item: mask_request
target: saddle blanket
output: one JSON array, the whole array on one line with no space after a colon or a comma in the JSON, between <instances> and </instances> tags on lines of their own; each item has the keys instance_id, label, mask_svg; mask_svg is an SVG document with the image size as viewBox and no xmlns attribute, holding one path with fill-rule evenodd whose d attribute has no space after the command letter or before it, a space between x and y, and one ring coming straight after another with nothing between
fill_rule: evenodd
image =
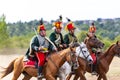
<instances>
[{"instance_id":1,"label":"saddle blanket","mask_svg":"<svg viewBox=\"0 0 120 80\"><path fill-rule=\"evenodd\" d=\"M33 68L37 67L34 65L36 65L36 61L30 60L24 62L24 67L35 67Z\"/></svg>"},{"instance_id":2,"label":"saddle blanket","mask_svg":"<svg viewBox=\"0 0 120 80\"><path fill-rule=\"evenodd\" d=\"M93 60L93 64L96 64L97 61L96 56L93 52L91 55L91 56Z\"/></svg>"}]
</instances>

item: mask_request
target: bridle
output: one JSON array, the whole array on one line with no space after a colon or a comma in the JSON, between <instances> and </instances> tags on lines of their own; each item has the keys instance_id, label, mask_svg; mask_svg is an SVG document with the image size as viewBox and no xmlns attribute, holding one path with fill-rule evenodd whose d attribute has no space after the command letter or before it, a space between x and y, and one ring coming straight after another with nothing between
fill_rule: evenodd
<instances>
[{"instance_id":1,"label":"bridle","mask_svg":"<svg viewBox=\"0 0 120 80\"><path fill-rule=\"evenodd\" d=\"M85 47L81 47L81 45L78 47L80 48L79 55L76 57L79 57L81 51L83 55L85 58L86 61L87 59L90 55L91 54L86 55L88 56L86 57L82 49ZM88 49L87 51L89 52Z\"/></svg>"}]
</instances>

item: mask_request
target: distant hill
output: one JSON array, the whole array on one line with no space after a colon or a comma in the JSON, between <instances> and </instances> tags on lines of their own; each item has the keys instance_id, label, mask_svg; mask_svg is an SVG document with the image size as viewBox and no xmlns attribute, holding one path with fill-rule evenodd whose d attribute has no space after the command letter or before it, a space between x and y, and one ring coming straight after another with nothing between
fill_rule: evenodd
<instances>
[{"instance_id":1,"label":"distant hill","mask_svg":"<svg viewBox=\"0 0 120 80\"><path fill-rule=\"evenodd\" d=\"M105 19L99 18L96 20L79 20L73 21L75 25L79 30L88 31L89 25L92 23L90 22L94 22L96 27L97 27L97 34L101 36L102 37L107 37L112 40L114 40L116 36L118 36L120 33L120 18L110 19ZM21 21L14 23L8 23L7 26L8 31L10 36L12 37L13 36L19 36L26 35L32 33L34 33L33 28L35 27L36 29L39 24L39 21L37 20L32 20L34 21L26 22L21 22ZM52 24L54 21L55 20L51 20L51 22L44 21L45 25L47 30L51 30L52 28ZM66 24L65 22L64 25Z\"/></svg>"}]
</instances>

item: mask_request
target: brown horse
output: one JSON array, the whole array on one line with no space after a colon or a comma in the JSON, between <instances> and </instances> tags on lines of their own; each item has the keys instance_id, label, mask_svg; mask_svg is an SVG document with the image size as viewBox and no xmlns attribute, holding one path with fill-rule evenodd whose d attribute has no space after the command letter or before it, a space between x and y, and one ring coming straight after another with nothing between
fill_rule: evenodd
<instances>
[{"instance_id":1,"label":"brown horse","mask_svg":"<svg viewBox=\"0 0 120 80\"><path fill-rule=\"evenodd\" d=\"M52 54L48 59L49 59L47 63L47 65L46 63L43 70L44 76L45 76L47 80L55 80L54 75L55 77L55 72L56 74L58 70L61 65L66 61L67 57L71 51L71 49L69 48L67 49L66 49L62 51L60 51L60 52L56 54ZM13 71L13 75L12 80L17 80L21 73L24 72L25 72L23 80L29 80L33 75L33 77L37 77L37 69L32 67L28 67L24 68L23 56L22 56L18 58L17 58L11 62L4 72L5 73L1 73L4 74L0 77L2 78L9 74L9 73Z\"/></svg>"},{"instance_id":2,"label":"brown horse","mask_svg":"<svg viewBox=\"0 0 120 80\"><path fill-rule=\"evenodd\" d=\"M97 80L102 80L100 79L107 80L106 73L107 73L109 69L109 65L110 65L112 61L114 56L116 55L120 55L120 42L117 41L116 44L111 45L107 51L101 54L103 55L99 56L98 61L99 62L95 65L97 65L96 68L96 72L97 72L99 76L98 76ZM79 58L79 65L81 62L85 62L83 63L85 64L81 65L85 67L83 70L79 67L78 71L83 73L83 75L86 71L90 73L92 72L91 69L92 68L88 65L85 65L88 63L86 61ZM74 80L77 80L79 78L78 74L76 74ZM83 78L83 79L80 77L81 80L86 80L86 78Z\"/></svg>"},{"instance_id":3,"label":"brown horse","mask_svg":"<svg viewBox=\"0 0 120 80\"><path fill-rule=\"evenodd\" d=\"M104 47L104 43L103 43L94 35L90 36L92 35L87 34L87 39L86 37L84 41L91 55L92 51L92 48L103 48ZM78 69L74 71L77 73L75 73L76 77L75 75L74 80L77 80L78 79L78 75L81 79L82 80L86 80L85 76L84 75L86 68L86 64L87 64L85 60L81 58L79 58L78 61L79 61L79 65L80 65ZM72 74L73 73L69 74L69 77L68 75L67 80L69 80L71 78Z\"/></svg>"},{"instance_id":4,"label":"brown horse","mask_svg":"<svg viewBox=\"0 0 120 80\"><path fill-rule=\"evenodd\" d=\"M55 80L55 77L59 69L65 61L69 61L71 60L70 58L71 54L70 54L71 52L80 53L81 51L80 52L76 52L76 49L80 48L78 47L80 46L76 47L72 46L72 47L65 49L61 51L56 54L52 54L48 59L47 63L44 65L43 72L44 75L47 80ZM15 59L8 65L8 66L2 74L1 79L13 71L13 75L12 80L17 80L21 73L25 73L24 76L23 80L28 80L33 77L37 77L37 69L32 67L24 67L23 56L20 57ZM85 57L89 56L90 55L87 49L88 48L83 47L85 48L81 49L85 52Z\"/></svg>"}]
</instances>

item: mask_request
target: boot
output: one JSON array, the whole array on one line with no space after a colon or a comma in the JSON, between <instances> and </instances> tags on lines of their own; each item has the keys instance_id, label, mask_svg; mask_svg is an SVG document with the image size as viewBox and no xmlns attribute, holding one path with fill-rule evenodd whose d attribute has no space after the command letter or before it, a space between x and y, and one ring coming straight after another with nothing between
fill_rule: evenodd
<instances>
[{"instance_id":1,"label":"boot","mask_svg":"<svg viewBox=\"0 0 120 80\"><path fill-rule=\"evenodd\" d=\"M27 55L25 55L23 59L24 62L27 62L29 60Z\"/></svg>"},{"instance_id":2,"label":"boot","mask_svg":"<svg viewBox=\"0 0 120 80\"><path fill-rule=\"evenodd\" d=\"M97 75L97 72L95 70L95 65L93 64L91 64L91 67L92 71L91 69L92 73L90 74L94 75Z\"/></svg>"},{"instance_id":3,"label":"boot","mask_svg":"<svg viewBox=\"0 0 120 80\"><path fill-rule=\"evenodd\" d=\"M43 77L42 72L42 68L44 67L40 66L38 68L38 80L42 78Z\"/></svg>"}]
</instances>

